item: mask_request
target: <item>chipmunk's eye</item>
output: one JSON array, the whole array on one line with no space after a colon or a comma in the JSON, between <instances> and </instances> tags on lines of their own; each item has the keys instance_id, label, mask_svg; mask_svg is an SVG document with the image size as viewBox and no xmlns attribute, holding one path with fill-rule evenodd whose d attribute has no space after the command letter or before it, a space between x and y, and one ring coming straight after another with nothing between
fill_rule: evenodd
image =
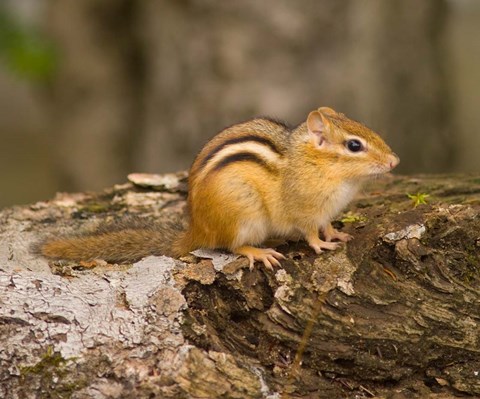
<instances>
[{"instance_id":1,"label":"chipmunk's eye","mask_svg":"<svg viewBox=\"0 0 480 399\"><path fill-rule=\"evenodd\" d=\"M364 147L360 140L356 139L351 139L347 141L346 141L345 145L349 151L354 152L354 153L357 152L364 150Z\"/></svg>"}]
</instances>

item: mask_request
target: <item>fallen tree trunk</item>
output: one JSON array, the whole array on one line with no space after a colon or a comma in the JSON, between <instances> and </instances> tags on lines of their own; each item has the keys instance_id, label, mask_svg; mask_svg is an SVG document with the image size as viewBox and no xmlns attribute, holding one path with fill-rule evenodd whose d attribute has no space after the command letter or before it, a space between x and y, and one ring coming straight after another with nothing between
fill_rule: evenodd
<instances>
[{"instance_id":1,"label":"fallen tree trunk","mask_svg":"<svg viewBox=\"0 0 480 399\"><path fill-rule=\"evenodd\" d=\"M271 272L259 266L250 272L247 260L218 252L198 251L180 260L163 257L149 257L133 265L110 265L100 261L78 264L46 261L30 253L30 246L42 237L95 228L97 224L133 214L163 223L185 213L185 175L166 175L142 188L129 183L98 194L59 195L50 202L2 210L0 214L0 397L13 398L47 397L60 398L141 398L146 397L185 398L388 397L449 397L456 394L480 395L480 178L476 176L443 176L389 177L380 180L341 217L336 226L356 237L340 250L315 255L303 242L279 244L278 250L287 256L281 268Z\"/></svg>"}]
</instances>

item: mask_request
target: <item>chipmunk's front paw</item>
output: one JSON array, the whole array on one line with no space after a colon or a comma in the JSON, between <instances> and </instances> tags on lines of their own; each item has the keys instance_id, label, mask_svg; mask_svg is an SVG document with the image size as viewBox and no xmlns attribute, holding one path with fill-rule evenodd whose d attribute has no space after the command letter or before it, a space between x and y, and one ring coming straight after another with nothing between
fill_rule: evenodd
<instances>
[{"instance_id":1,"label":"chipmunk's front paw","mask_svg":"<svg viewBox=\"0 0 480 399\"><path fill-rule=\"evenodd\" d=\"M319 254L322 252L322 249L334 250L338 248L341 244L337 242L329 242L321 240L318 238L314 239L312 239L308 241L310 247L315 250L316 253Z\"/></svg>"},{"instance_id":2,"label":"chipmunk's front paw","mask_svg":"<svg viewBox=\"0 0 480 399\"><path fill-rule=\"evenodd\" d=\"M325 241L330 242L334 240L338 240L342 242L347 242L354 238L353 237L353 236L347 233L341 232L333 228L334 227L330 224L323 229L323 233L325 238Z\"/></svg>"},{"instance_id":3,"label":"chipmunk's front paw","mask_svg":"<svg viewBox=\"0 0 480 399\"><path fill-rule=\"evenodd\" d=\"M334 230L333 234L327 235L326 233L325 235L325 239L328 243L329 242L333 240L338 240L342 242L347 242L354 238L353 237L353 236L347 233L342 232L335 230Z\"/></svg>"}]
</instances>

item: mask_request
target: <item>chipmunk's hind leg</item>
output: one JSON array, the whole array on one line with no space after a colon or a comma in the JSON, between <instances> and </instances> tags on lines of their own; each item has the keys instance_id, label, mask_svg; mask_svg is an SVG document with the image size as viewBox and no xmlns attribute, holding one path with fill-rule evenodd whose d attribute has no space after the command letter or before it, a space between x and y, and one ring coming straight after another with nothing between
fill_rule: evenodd
<instances>
[{"instance_id":1,"label":"chipmunk's hind leg","mask_svg":"<svg viewBox=\"0 0 480 399\"><path fill-rule=\"evenodd\" d=\"M251 246L242 246L233 250L234 253L245 256L249 259L250 265L250 269L252 270L254 266L255 261L260 261L264 264L267 269L273 270L273 266L281 267L279 260L281 259L285 259L285 256L271 248L259 248Z\"/></svg>"},{"instance_id":2,"label":"chipmunk's hind leg","mask_svg":"<svg viewBox=\"0 0 480 399\"><path fill-rule=\"evenodd\" d=\"M286 259L282 254L270 248L260 248L253 246L264 242L269 236L269 230L268 228L269 222L267 218L260 209L255 213L251 212L250 206L250 213L238 214L238 222L236 231L235 240L231 246L232 252L245 256L250 260L250 269L253 269L255 261L261 261L267 269L273 269L273 266L280 266L279 259Z\"/></svg>"}]
</instances>

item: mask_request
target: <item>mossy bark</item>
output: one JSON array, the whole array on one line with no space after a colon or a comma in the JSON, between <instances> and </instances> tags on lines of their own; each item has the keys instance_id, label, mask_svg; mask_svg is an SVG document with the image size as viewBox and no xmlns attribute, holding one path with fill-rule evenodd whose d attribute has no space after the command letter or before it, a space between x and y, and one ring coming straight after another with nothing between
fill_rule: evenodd
<instances>
[{"instance_id":1,"label":"mossy bark","mask_svg":"<svg viewBox=\"0 0 480 399\"><path fill-rule=\"evenodd\" d=\"M480 178L476 176L441 176L387 177L377 181L335 224L356 238L338 250L315 255L303 242L280 244L277 249L287 256L281 268L271 272L259 266L250 272L247 261L217 254L189 256L177 262L169 258L150 258L133 265L47 263L28 252L29 244L45 235L94 227L98 223L134 214L160 221L185 214L184 175L178 175L178 184L154 190L125 184L97 195L60 196L51 202L2 211L0 229L0 336L5 344L0 356L0 396L11 397L176 397L230 398L293 397L422 397L443 398L458 394L480 395ZM416 206L408 194L428 194L427 203Z\"/></svg>"}]
</instances>

